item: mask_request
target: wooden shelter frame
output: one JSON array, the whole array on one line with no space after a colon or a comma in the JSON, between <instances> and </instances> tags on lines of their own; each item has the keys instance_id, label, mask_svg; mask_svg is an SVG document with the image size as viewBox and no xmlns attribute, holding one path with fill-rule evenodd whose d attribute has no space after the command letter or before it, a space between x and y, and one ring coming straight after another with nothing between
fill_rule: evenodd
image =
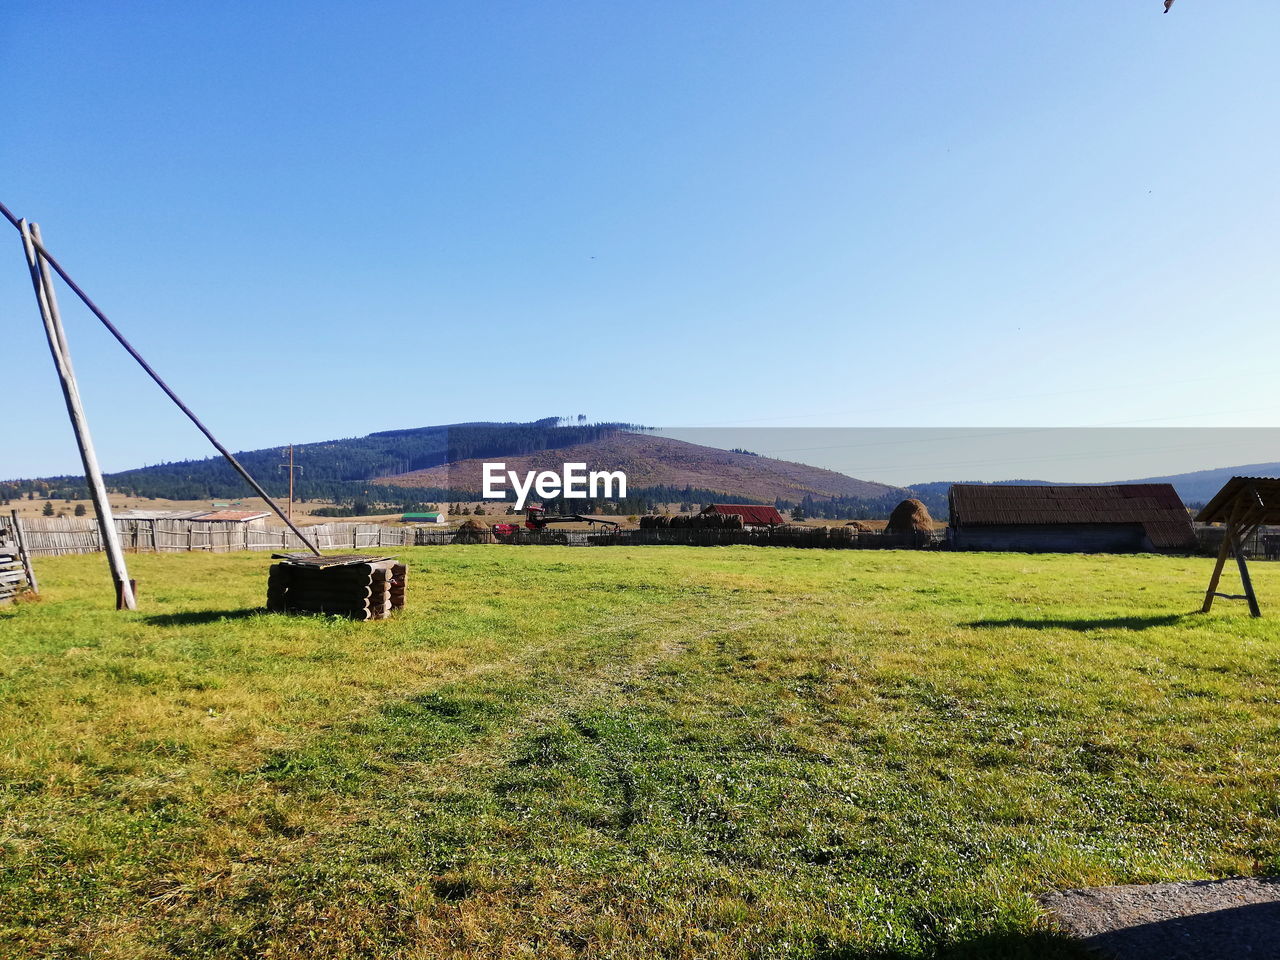
<instances>
[{"instance_id":1,"label":"wooden shelter frame","mask_svg":"<svg viewBox=\"0 0 1280 960\"><path fill-rule=\"evenodd\" d=\"M115 587L117 609L136 610L135 582L130 579L112 514L105 485L90 435L58 307L53 278L56 273L127 352L211 443L229 464L314 555L320 555L320 549L292 522L291 511L287 514L159 375L43 245L38 225L17 217L1 202L0 214L20 233L38 306L77 442Z\"/></svg>"},{"instance_id":2,"label":"wooden shelter frame","mask_svg":"<svg viewBox=\"0 0 1280 960\"><path fill-rule=\"evenodd\" d=\"M1196 516L1198 522L1225 524L1225 533L1203 602L1202 612L1209 613L1215 598L1247 601L1251 616L1261 618L1261 612L1244 553L1243 543L1263 525L1280 523L1280 478L1233 477ZM1229 554L1235 557L1244 594L1228 594L1217 590Z\"/></svg>"}]
</instances>

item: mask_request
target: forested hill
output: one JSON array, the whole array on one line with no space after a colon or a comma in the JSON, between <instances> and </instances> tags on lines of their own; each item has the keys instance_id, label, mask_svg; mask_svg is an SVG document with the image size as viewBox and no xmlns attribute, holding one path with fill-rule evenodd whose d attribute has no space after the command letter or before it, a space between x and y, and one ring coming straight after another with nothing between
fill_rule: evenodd
<instances>
[{"instance_id":1,"label":"forested hill","mask_svg":"<svg viewBox=\"0 0 1280 960\"><path fill-rule=\"evenodd\" d=\"M432 468L452 461L498 456L517 456L595 441L621 430L642 430L646 428L624 423L564 424L558 417L529 422L476 422L384 431L361 437L294 445L297 472L295 493L298 498L343 501L362 493L366 482L372 478ZM118 493L180 500L227 499L245 495L246 484L220 456L203 459L161 464L106 475L107 486ZM279 446L235 453L237 458L272 495L282 495L287 489L286 471L281 468L283 449ZM15 497L34 490L39 495L86 497L83 477L63 477L0 481L0 497Z\"/></svg>"},{"instance_id":2,"label":"forested hill","mask_svg":"<svg viewBox=\"0 0 1280 960\"><path fill-rule=\"evenodd\" d=\"M905 496L906 491L805 464L778 460L743 451L731 451L643 433L621 431L577 445L523 456L503 455L505 468L521 474L548 470L558 473L564 461L590 464L590 470L624 471L629 489L682 491L686 489L705 491L719 501L810 505L804 512L812 516L816 504L837 501L856 501L858 507L890 510ZM376 483L411 488L479 490L482 486L483 457L453 461L443 466L380 478Z\"/></svg>"}]
</instances>

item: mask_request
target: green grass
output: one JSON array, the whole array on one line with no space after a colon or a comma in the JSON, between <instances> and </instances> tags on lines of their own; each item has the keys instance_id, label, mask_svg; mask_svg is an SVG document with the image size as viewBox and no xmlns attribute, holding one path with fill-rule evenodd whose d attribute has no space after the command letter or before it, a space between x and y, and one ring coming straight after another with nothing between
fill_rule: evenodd
<instances>
[{"instance_id":1,"label":"green grass","mask_svg":"<svg viewBox=\"0 0 1280 960\"><path fill-rule=\"evenodd\" d=\"M102 557L49 558L38 565L46 599L0 611L0 954L15 957L774 957L853 958L1073 956L1043 925L1034 895L1058 887L1280 871L1280 619L1250 621L1240 603L1196 615L1210 560L728 548L571 549L486 547L410 549L410 609L393 621L366 624L260 613L268 561L263 555L131 556L143 603L137 615L111 611ZM1254 565L1262 601L1280 612L1280 565Z\"/></svg>"}]
</instances>

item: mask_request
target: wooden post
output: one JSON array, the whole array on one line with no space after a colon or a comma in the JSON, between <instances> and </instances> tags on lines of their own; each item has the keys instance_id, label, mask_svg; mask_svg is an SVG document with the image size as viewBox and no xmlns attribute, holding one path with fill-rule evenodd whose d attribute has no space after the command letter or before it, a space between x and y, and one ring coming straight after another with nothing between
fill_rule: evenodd
<instances>
[{"instance_id":1,"label":"wooden post","mask_svg":"<svg viewBox=\"0 0 1280 960\"><path fill-rule=\"evenodd\" d=\"M1231 538L1245 596L1250 609L1251 616L1256 618L1261 616L1259 605L1254 591L1243 550L1243 546L1238 527L1232 523L1228 528L1228 534Z\"/></svg>"},{"instance_id":2,"label":"wooden post","mask_svg":"<svg viewBox=\"0 0 1280 960\"><path fill-rule=\"evenodd\" d=\"M40 242L38 225L20 222L22 239L38 304L84 467L86 479L96 511L103 543L121 609L136 610L136 603L101 472L96 456L75 378L58 308L50 270L42 258L37 255L33 241Z\"/></svg>"},{"instance_id":3,"label":"wooden post","mask_svg":"<svg viewBox=\"0 0 1280 960\"><path fill-rule=\"evenodd\" d=\"M1202 613L1210 612L1224 567L1231 547L1231 541L1230 526L1224 532L1223 539L1202 607Z\"/></svg>"},{"instance_id":4,"label":"wooden post","mask_svg":"<svg viewBox=\"0 0 1280 960\"><path fill-rule=\"evenodd\" d=\"M21 520L16 510L11 510L11 515L15 539L19 553L19 558L22 563L31 593L39 593L38 584L33 570Z\"/></svg>"}]
</instances>

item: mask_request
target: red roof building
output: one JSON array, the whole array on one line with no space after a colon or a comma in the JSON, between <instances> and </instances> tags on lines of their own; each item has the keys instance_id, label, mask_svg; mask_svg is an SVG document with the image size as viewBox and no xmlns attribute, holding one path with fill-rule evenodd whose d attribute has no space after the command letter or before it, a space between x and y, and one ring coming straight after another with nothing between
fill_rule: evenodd
<instances>
[{"instance_id":1,"label":"red roof building","mask_svg":"<svg viewBox=\"0 0 1280 960\"><path fill-rule=\"evenodd\" d=\"M702 512L703 514L736 515L742 516L744 526L772 526L785 524L784 520L775 507L771 506L742 504L710 504Z\"/></svg>"}]
</instances>

